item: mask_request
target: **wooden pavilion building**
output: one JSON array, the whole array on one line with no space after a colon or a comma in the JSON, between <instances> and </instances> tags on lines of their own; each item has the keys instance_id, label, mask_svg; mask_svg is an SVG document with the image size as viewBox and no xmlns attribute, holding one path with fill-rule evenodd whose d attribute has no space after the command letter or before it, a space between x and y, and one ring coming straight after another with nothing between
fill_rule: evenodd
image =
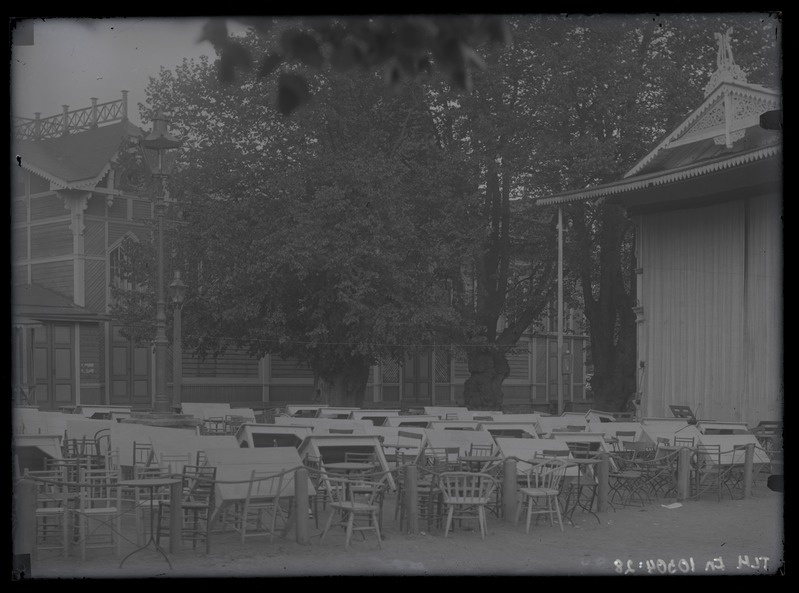
<instances>
[{"instance_id":1,"label":"wooden pavilion building","mask_svg":"<svg viewBox=\"0 0 799 593\"><path fill-rule=\"evenodd\" d=\"M700 418L745 422L752 427L762 420L781 420L783 400L783 266L781 93L749 82L731 57L728 34L720 36L718 68L705 89L705 100L618 181L541 199L542 206L589 200L621 205L635 223L637 272L637 348L642 417L670 417L670 405L689 405Z\"/></svg>"}]
</instances>

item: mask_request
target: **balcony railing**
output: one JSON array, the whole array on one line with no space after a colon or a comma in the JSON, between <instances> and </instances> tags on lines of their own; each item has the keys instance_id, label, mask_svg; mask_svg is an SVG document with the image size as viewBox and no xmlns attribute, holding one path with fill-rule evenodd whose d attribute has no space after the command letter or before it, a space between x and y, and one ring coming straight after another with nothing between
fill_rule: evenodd
<instances>
[{"instance_id":1,"label":"balcony railing","mask_svg":"<svg viewBox=\"0 0 799 593\"><path fill-rule=\"evenodd\" d=\"M35 118L12 117L12 124L15 140L38 140L46 138L54 138L95 128L100 125L120 121L127 120L127 91L122 91L122 99L114 101L98 104L96 98L91 99L92 107L71 111L70 112L65 104L62 114L41 119L37 112Z\"/></svg>"}]
</instances>

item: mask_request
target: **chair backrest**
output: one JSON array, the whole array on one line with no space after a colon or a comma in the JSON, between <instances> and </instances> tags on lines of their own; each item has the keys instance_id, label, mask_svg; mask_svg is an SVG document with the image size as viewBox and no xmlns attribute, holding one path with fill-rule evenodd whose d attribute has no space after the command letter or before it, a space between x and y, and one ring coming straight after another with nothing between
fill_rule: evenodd
<instances>
[{"instance_id":1,"label":"chair backrest","mask_svg":"<svg viewBox=\"0 0 799 593\"><path fill-rule=\"evenodd\" d=\"M283 472L276 474L272 471L268 472L253 470L251 474L245 505L251 501L261 499L278 499L285 494L285 485L288 483Z\"/></svg>"},{"instance_id":2,"label":"chair backrest","mask_svg":"<svg viewBox=\"0 0 799 593\"><path fill-rule=\"evenodd\" d=\"M95 508L107 508L116 507L117 501L117 491L119 487L120 476L120 472L116 470L94 470L82 468L79 473L80 491L80 504L82 509Z\"/></svg>"},{"instance_id":3,"label":"chair backrest","mask_svg":"<svg viewBox=\"0 0 799 593\"><path fill-rule=\"evenodd\" d=\"M372 464L376 462L376 454L373 452L344 452L344 461L347 462L368 463L372 463Z\"/></svg>"},{"instance_id":4,"label":"chair backrest","mask_svg":"<svg viewBox=\"0 0 799 593\"><path fill-rule=\"evenodd\" d=\"M154 452L151 443L133 442L133 466L150 466L154 460Z\"/></svg>"},{"instance_id":5,"label":"chair backrest","mask_svg":"<svg viewBox=\"0 0 799 593\"><path fill-rule=\"evenodd\" d=\"M460 451L458 447L443 447L439 448L433 447L428 447L423 451L425 465L434 467L436 472L450 471L458 468L458 456Z\"/></svg>"},{"instance_id":6,"label":"chair backrest","mask_svg":"<svg viewBox=\"0 0 799 593\"><path fill-rule=\"evenodd\" d=\"M698 444L695 448L696 463L701 467L703 466L714 465L716 466L721 464L721 446L717 444L710 445L706 444Z\"/></svg>"},{"instance_id":7,"label":"chair backrest","mask_svg":"<svg viewBox=\"0 0 799 593\"><path fill-rule=\"evenodd\" d=\"M493 445L482 445L473 443L470 445L469 456L484 456L489 457L493 456Z\"/></svg>"},{"instance_id":8,"label":"chair backrest","mask_svg":"<svg viewBox=\"0 0 799 593\"><path fill-rule=\"evenodd\" d=\"M343 477L328 475L325 479L328 497L332 503L341 503L350 500L350 493L349 489L353 482L345 477Z\"/></svg>"},{"instance_id":9,"label":"chair backrest","mask_svg":"<svg viewBox=\"0 0 799 593\"><path fill-rule=\"evenodd\" d=\"M693 448L695 440L694 437L680 437L674 436L674 447L684 447Z\"/></svg>"},{"instance_id":10,"label":"chair backrest","mask_svg":"<svg viewBox=\"0 0 799 593\"><path fill-rule=\"evenodd\" d=\"M630 439L634 440L636 437L636 431L626 431L622 430L620 431L616 431L615 434L616 438L620 441L623 439Z\"/></svg>"},{"instance_id":11,"label":"chair backrest","mask_svg":"<svg viewBox=\"0 0 799 593\"><path fill-rule=\"evenodd\" d=\"M641 459L653 456L655 451L654 443L639 441L623 441L623 450L631 454L632 458L637 459Z\"/></svg>"},{"instance_id":12,"label":"chair backrest","mask_svg":"<svg viewBox=\"0 0 799 593\"><path fill-rule=\"evenodd\" d=\"M56 507L67 508L68 484L67 466L60 466L55 469L47 470L30 470L26 468L24 471L24 477L33 479L36 485L37 507Z\"/></svg>"},{"instance_id":13,"label":"chair backrest","mask_svg":"<svg viewBox=\"0 0 799 593\"><path fill-rule=\"evenodd\" d=\"M568 465L566 461L561 459L546 459L533 464L527 472L527 482L529 488L542 488L559 489Z\"/></svg>"},{"instance_id":14,"label":"chair backrest","mask_svg":"<svg viewBox=\"0 0 799 593\"><path fill-rule=\"evenodd\" d=\"M192 464L192 455L190 452L183 454L168 454L162 453L160 459L160 466L166 469L168 474L173 475L178 475L183 473L183 466Z\"/></svg>"},{"instance_id":15,"label":"chair backrest","mask_svg":"<svg viewBox=\"0 0 799 593\"><path fill-rule=\"evenodd\" d=\"M566 443L570 451L573 458L580 459L586 459L597 456L601 444L597 441L575 441Z\"/></svg>"},{"instance_id":16,"label":"chair backrest","mask_svg":"<svg viewBox=\"0 0 799 593\"><path fill-rule=\"evenodd\" d=\"M184 496L185 500L195 502L207 502L212 505L214 493L217 468L209 466L183 465L183 478Z\"/></svg>"},{"instance_id":17,"label":"chair backrest","mask_svg":"<svg viewBox=\"0 0 799 593\"><path fill-rule=\"evenodd\" d=\"M439 475L439 486L442 492L445 502L456 500L461 501L473 501L477 503L488 503L493 492L497 486L497 480L489 474L474 472L458 472L445 472Z\"/></svg>"}]
</instances>

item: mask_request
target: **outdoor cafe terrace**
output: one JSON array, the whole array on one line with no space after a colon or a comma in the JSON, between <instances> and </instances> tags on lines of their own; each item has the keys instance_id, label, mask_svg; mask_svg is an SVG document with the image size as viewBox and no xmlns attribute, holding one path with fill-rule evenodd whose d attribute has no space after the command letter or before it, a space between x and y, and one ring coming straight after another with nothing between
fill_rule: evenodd
<instances>
[{"instance_id":1,"label":"outdoor cafe terrace","mask_svg":"<svg viewBox=\"0 0 799 593\"><path fill-rule=\"evenodd\" d=\"M571 541L573 532L602 532L637 512L700 508L727 512L729 505L758 504L781 492L782 456L779 423L763 423L759 427L675 417L617 421L610 413L591 411L582 416L508 415L512 422L504 422L501 413L488 414L491 420L473 420L470 413L416 414L417 419L432 417L425 425L397 426L396 419L412 415L353 410L348 418L330 418L320 405L311 416L307 410L284 410L271 423L258 422L251 410L185 405L184 414L197 421L181 428L146 425L124 410L95 408L67 413L18 408L14 417L14 570L30 577L86 574L124 577L144 566L166 576L181 576L176 569L194 561L201 567L235 548L241 555L283 553L289 543L347 555L376 554L421 537L434 548L450 541L468 549L485 547L494 536L528 541ZM386 571L404 573L408 566L400 564Z\"/></svg>"}]
</instances>

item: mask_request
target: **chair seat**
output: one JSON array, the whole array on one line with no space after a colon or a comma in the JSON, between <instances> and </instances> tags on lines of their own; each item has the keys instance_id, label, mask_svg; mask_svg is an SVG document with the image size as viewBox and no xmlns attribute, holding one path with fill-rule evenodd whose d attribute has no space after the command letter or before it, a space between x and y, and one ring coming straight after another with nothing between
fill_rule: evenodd
<instances>
[{"instance_id":1,"label":"chair seat","mask_svg":"<svg viewBox=\"0 0 799 593\"><path fill-rule=\"evenodd\" d=\"M470 497L464 497L452 496L447 498L446 502L448 503L460 505L484 505L489 503L491 501L489 499Z\"/></svg>"},{"instance_id":2,"label":"chair seat","mask_svg":"<svg viewBox=\"0 0 799 593\"><path fill-rule=\"evenodd\" d=\"M347 511L362 512L379 510L379 506L360 502L346 501L348 502L338 502L330 503L329 506L336 509Z\"/></svg>"},{"instance_id":3,"label":"chair seat","mask_svg":"<svg viewBox=\"0 0 799 593\"><path fill-rule=\"evenodd\" d=\"M553 496L559 494L559 489L547 488L523 488L519 490L525 495L537 497L540 496Z\"/></svg>"}]
</instances>

